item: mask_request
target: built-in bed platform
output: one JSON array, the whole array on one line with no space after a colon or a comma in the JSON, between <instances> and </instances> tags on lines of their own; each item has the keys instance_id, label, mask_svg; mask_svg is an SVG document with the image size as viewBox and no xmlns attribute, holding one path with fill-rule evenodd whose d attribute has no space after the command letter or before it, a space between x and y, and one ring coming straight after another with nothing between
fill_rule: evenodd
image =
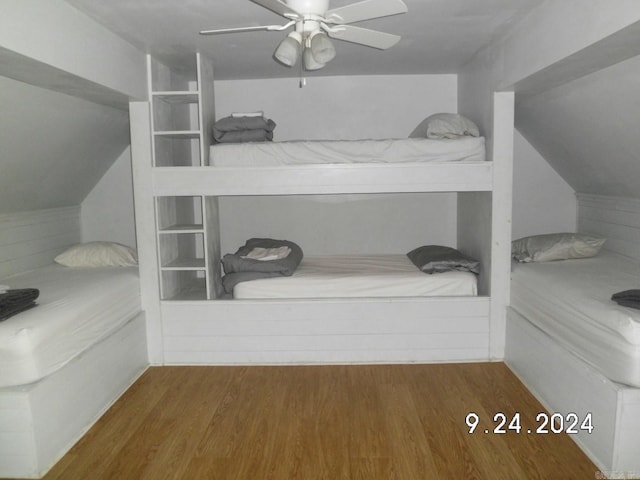
<instances>
[{"instance_id":1,"label":"built-in bed platform","mask_svg":"<svg viewBox=\"0 0 640 480\"><path fill-rule=\"evenodd\" d=\"M484 137L465 137L458 139L421 139L308 142L276 142L218 145L212 146L209 156L210 167L158 167L153 169L153 183L155 195L233 195L267 195L310 194L470 191L490 191L492 187L492 162L485 161Z\"/></svg>"},{"instance_id":2,"label":"built-in bed platform","mask_svg":"<svg viewBox=\"0 0 640 480\"><path fill-rule=\"evenodd\" d=\"M137 268L69 268L53 264L21 274L2 279L0 283L15 288L36 288L40 290L37 306L0 322L0 477L39 478L69 449L147 367L145 317L141 309Z\"/></svg>"},{"instance_id":3,"label":"built-in bed platform","mask_svg":"<svg viewBox=\"0 0 640 480\"><path fill-rule=\"evenodd\" d=\"M612 252L604 251L592 258L554 262L515 264L512 272L511 305L515 310L551 336L568 351L591 365L609 379L640 389L640 310L620 306L611 300L612 294L640 286L640 262Z\"/></svg>"},{"instance_id":4,"label":"built-in bed platform","mask_svg":"<svg viewBox=\"0 0 640 480\"><path fill-rule=\"evenodd\" d=\"M640 261L604 250L595 258L532 264L516 264L513 269L511 305L507 314L505 361L549 410L563 414L576 413L581 420L591 413L594 428L592 432L581 431L573 437L609 478L636 478L640 471L638 448L640 439L640 311L618 305L610 300L612 293L638 287L640 283Z\"/></svg>"},{"instance_id":5,"label":"built-in bed platform","mask_svg":"<svg viewBox=\"0 0 640 480\"><path fill-rule=\"evenodd\" d=\"M36 270L1 280L12 288L38 288L40 292L36 307L14 316L0 323L0 387L23 385L37 381L57 371L74 358L120 328L140 312L139 278L135 267L88 268L69 268L55 263Z\"/></svg>"}]
</instances>

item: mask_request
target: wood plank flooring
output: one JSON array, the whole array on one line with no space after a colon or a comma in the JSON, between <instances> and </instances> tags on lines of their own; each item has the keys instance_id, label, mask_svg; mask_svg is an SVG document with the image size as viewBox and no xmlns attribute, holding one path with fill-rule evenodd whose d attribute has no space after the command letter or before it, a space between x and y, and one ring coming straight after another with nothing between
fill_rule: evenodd
<instances>
[{"instance_id":1,"label":"wood plank flooring","mask_svg":"<svg viewBox=\"0 0 640 480\"><path fill-rule=\"evenodd\" d=\"M236 367L154 367L149 369L49 473L44 479L139 480L174 479L240 480L339 479L387 480L440 479L593 479L597 469L566 434L526 434L527 427L536 427L535 416L544 410L503 363L419 365ZM494 429L493 416L500 411L510 419L519 411L522 421L523 433L485 434L484 429ZM471 435L464 418L471 411L480 416L480 424Z\"/></svg>"}]
</instances>

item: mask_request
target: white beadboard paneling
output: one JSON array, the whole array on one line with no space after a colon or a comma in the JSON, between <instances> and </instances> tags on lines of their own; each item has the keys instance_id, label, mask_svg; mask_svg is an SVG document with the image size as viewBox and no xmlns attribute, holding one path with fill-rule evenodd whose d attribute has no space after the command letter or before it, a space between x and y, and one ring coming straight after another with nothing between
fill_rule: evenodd
<instances>
[{"instance_id":1,"label":"white beadboard paneling","mask_svg":"<svg viewBox=\"0 0 640 480\"><path fill-rule=\"evenodd\" d=\"M206 364L315 363L464 361L488 359L489 337L489 299L485 297L426 298L298 300L280 301L245 300L204 302L162 302L165 362L169 364Z\"/></svg>"},{"instance_id":2,"label":"white beadboard paneling","mask_svg":"<svg viewBox=\"0 0 640 480\"><path fill-rule=\"evenodd\" d=\"M252 364L256 365L297 364L360 364L417 363L439 363L487 361L488 341L486 345L480 345L473 349L459 349L455 348L422 350L405 349L395 350L349 350L287 351L265 351L217 352L207 351L203 352L193 351L171 351L167 356L168 365L239 365Z\"/></svg>"},{"instance_id":3,"label":"white beadboard paneling","mask_svg":"<svg viewBox=\"0 0 640 480\"><path fill-rule=\"evenodd\" d=\"M453 333L421 334L380 334L376 335L366 334L336 335L258 335L224 336L173 337L169 343L168 348L178 351L194 350L199 351L275 351L279 352L288 351L350 351L355 350L374 351L397 350L405 349L414 350L444 349L443 346L455 346L460 349L471 349L484 342L487 336L480 333L470 333L463 335Z\"/></svg>"},{"instance_id":4,"label":"white beadboard paneling","mask_svg":"<svg viewBox=\"0 0 640 480\"><path fill-rule=\"evenodd\" d=\"M274 321L295 320L305 319L310 321L335 319L340 320L359 318L368 321L387 321L391 318L397 321L404 319L426 320L435 318L462 317L485 317L489 313L488 297L465 297L409 297L338 299L229 300L220 300L212 302L162 302L162 312L182 322L199 320L211 322L224 319L236 321L252 317L262 321L269 318ZM180 318L179 314L184 312L188 306L188 316Z\"/></svg>"},{"instance_id":5,"label":"white beadboard paneling","mask_svg":"<svg viewBox=\"0 0 640 480\"><path fill-rule=\"evenodd\" d=\"M266 339L262 337L201 337L197 339L173 339L166 347L165 354L168 363L183 364L193 363L194 359L202 355L213 363L224 363L225 356L237 354L242 364L263 363L290 364L329 363L341 363L420 362L424 361L445 362L465 360L470 361L487 361L488 340L486 335L464 336L431 335L430 336L414 335L389 335L376 337L367 335L349 336L270 337ZM458 351L458 356L450 355L449 350Z\"/></svg>"},{"instance_id":6,"label":"white beadboard paneling","mask_svg":"<svg viewBox=\"0 0 640 480\"><path fill-rule=\"evenodd\" d=\"M629 257L640 259L640 199L582 194L578 194L578 231L600 235L607 238L604 248Z\"/></svg>"},{"instance_id":7,"label":"white beadboard paneling","mask_svg":"<svg viewBox=\"0 0 640 480\"><path fill-rule=\"evenodd\" d=\"M218 321L203 317L193 318L191 314L186 318L175 321L165 321L164 335L175 337L180 337L186 334L190 336L241 336L253 331L260 336L264 336L281 331L293 336L334 335L360 335L364 333L371 335L432 334L475 332L480 333L487 331L487 320L481 316L458 316L452 319L444 316L431 317L422 321L417 321L413 318L400 317L391 322L387 319L354 316L350 317L332 318L328 316L322 319L288 318L261 318L257 316L246 318L238 318L231 321Z\"/></svg>"},{"instance_id":8,"label":"white beadboard paneling","mask_svg":"<svg viewBox=\"0 0 640 480\"><path fill-rule=\"evenodd\" d=\"M51 209L0 215L0 278L50 264L57 255L70 246L81 241L80 208L75 206Z\"/></svg>"}]
</instances>

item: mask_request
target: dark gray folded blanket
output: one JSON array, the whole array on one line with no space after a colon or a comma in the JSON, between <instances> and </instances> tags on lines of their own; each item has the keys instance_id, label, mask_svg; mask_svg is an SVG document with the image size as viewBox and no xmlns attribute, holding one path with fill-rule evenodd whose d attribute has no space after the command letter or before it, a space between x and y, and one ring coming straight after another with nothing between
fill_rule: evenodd
<instances>
[{"instance_id":1,"label":"dark gray folded blanket","mask_svg":"<svg viewBox=\"0 0 640 480\"><path fill-rule=\"evenodd\" d=\"M216 142L225 142L232 143L252 141L259 141L272 140L273 136L273 131L277 125L273 120L262 117L239 117L227 116L215 122L213 128L213 137Z\"/></svg>"},{"instance_id":2,"label":"dark gray folded blanket","mask_svg":"<svg viewBox=\"0 0 640 480\"><path fill-rule=\"evenodd\" d=\"M612 295L611 299L620 305L637 309L640 309L640 289L631 289L629 290L623 291L616 293Z\"/></svg>"},{"instance_id":3,"label":"dark gray folded blanket","mask_svg":"<svg viewBox=\"0 0 640 480\"><path fill-rule=\"evenodd\" d=\"M27 288L25 289L16 289L8 290L4 293L0 294L0 322L18 313L36 306L35 300L39 297L39 290L34 288Z\"/></svg>"},{"instance_id":4,"label":"dark gray folded blanket","mask_svg":"<svg viewBox=\"0 0 640 480\"><path fill-rule=\"evenodd\" d=\"M238 131L222 132L218 135L214 137L217 143L237 143L273 141L273 132L265 130L245 130L243 131Z\"/></svg>"},{"instance_id":5,"label":"dark gray folded blanket","mask_svg":"<svg viewBox=\"0 0 640 480\"><path fill-rule=\"evenodd\" d=\"M408 258L422 271L429 274L446 272L451 271L465 271L479 274L480 270L480 262L451 247L438 245L425 245L417 248L407 253Z\"/></svg>"},{"instance_id":6,"label":"dark gray folded blanket","mask_svg":"<svg viewBox=\"0 0 640 480\"><path fill-rule=\"evenodd\" d=\"M225 293L232 293L234 287L237 283L250 280L280 276L290 276L295 272L303 257L303 251L296 243L286 240L278 240L266 238L251 238L233 254L223 255L222 262L225 274L222 280ZM284 246L290 247L291 251L286 258L265 261L241 257L248 255L255 248L278 248Z\"/></svg>"}]
</instances>

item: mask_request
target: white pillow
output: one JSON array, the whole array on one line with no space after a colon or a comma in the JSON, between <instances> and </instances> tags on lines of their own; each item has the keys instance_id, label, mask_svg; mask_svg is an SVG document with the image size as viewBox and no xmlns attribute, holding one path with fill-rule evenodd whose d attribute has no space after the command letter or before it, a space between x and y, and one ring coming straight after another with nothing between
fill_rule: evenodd
<instances>
[{"instance_id":1,"label":"white pillow","mask_svg":"<svg viewBox=\"0 0 640 480\"><path fill-rule=\"evenodd\" d=\"M101 267L124 266L133 266L137 265L137 261L136 252L127 246L113 242L95 241L74 245L59 255L53 260L57 263L69 267Z\"/></svg>"},{"instance_id":2,"label":"white pillow","mask_svg":"<svg viewBox=\"0 0 640 480\"><path fill-rule=\"evenodd\" d=\"M428 117L419 124L410 134L408 138L429 138L436 139L449 138L449 139L467 136L480 137L479 130L476 124L467 118L461 115L452 113L438 113Z\"/></svg>"},{"instance_id":3,"label":"white pillow","mask_svg":"<svg viewBox=\"0 0 640 480\"><path fill-rule=\"evenodd\" d=\"M598 254L607 239L591 235L576 233L557 233L553 234L545 234L521 238L512 242L512 257L520 262L542 262L560 260L586 258L592 257Z\"/></svg>"}]
</instances>

